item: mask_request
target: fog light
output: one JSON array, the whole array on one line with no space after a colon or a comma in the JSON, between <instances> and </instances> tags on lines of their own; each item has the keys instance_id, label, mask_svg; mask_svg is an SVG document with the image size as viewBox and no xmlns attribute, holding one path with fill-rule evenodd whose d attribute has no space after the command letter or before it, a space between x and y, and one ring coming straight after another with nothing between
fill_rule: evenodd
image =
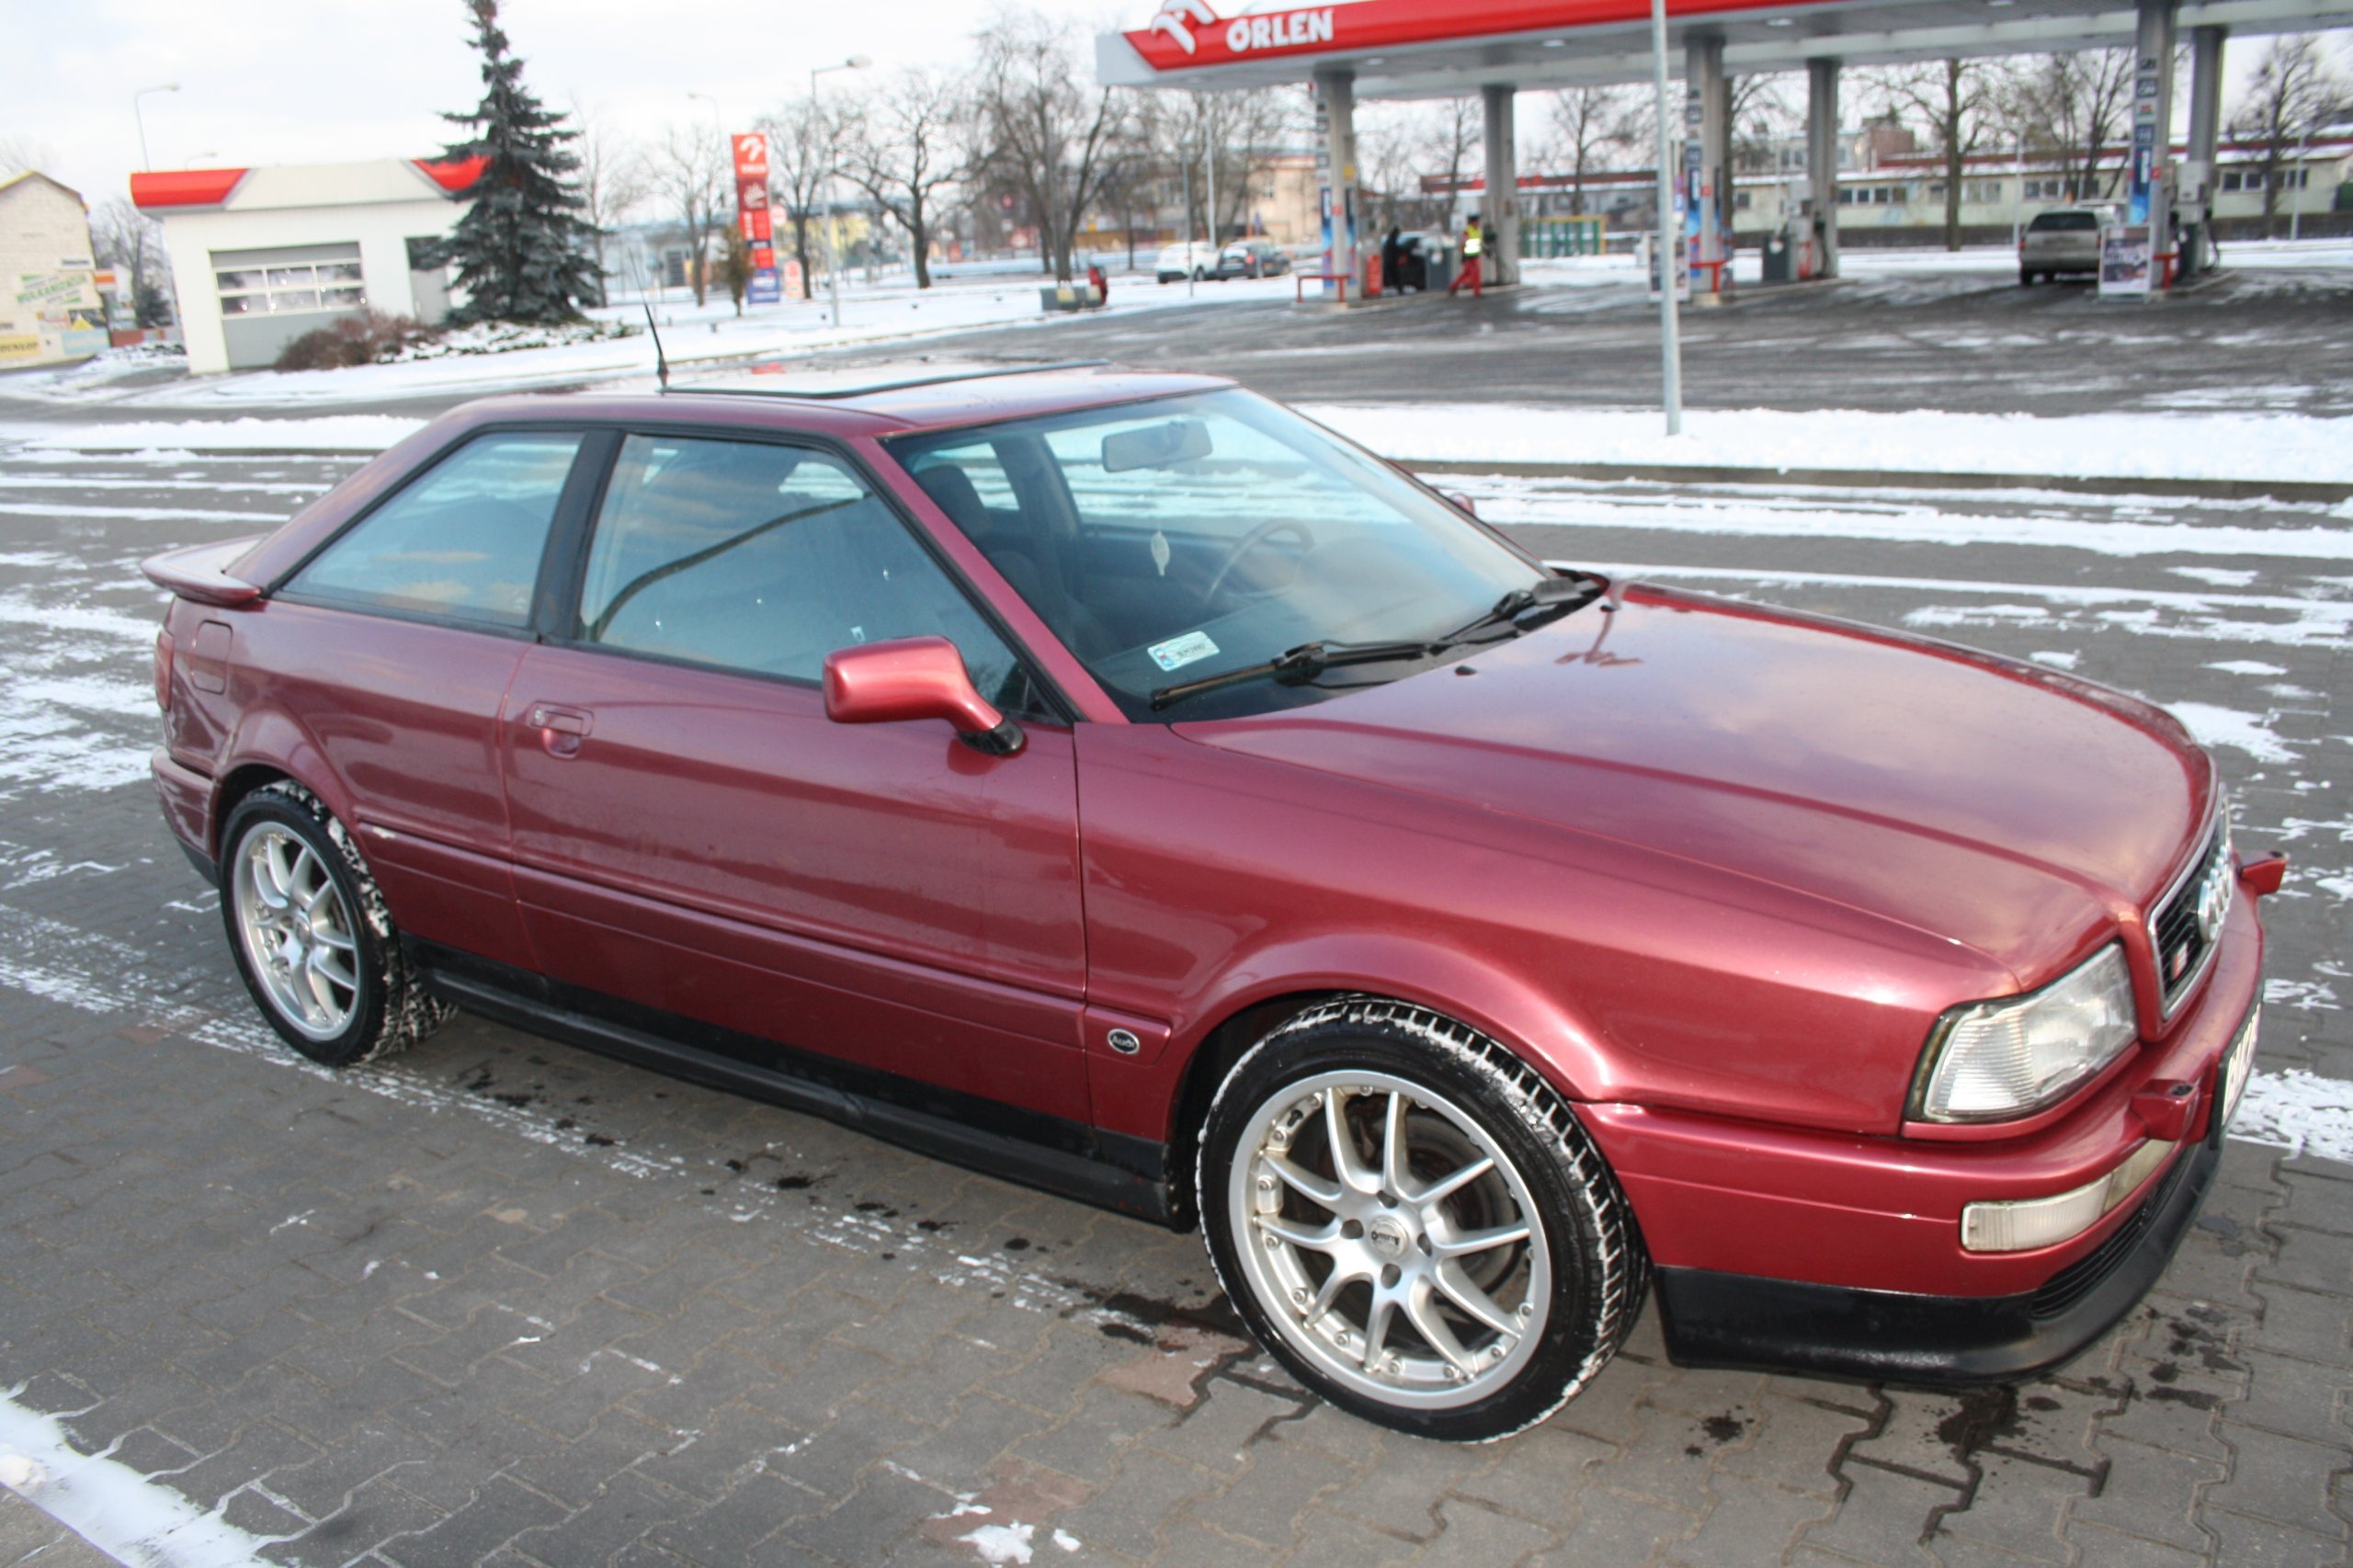
<instances>
[{"instance_id":1,"label":"fog light","mask_svg":"<svg viewBox=\"0 0 2353 1568\"><path fill-rule=\"evenodd\" d=\"M2103 1176L2066 1193L2033 1199L1971 1203L1963 1208L1961 1240L1965 1250L1983 1253L2021 1252L2054 1245L2078 1236L2130 1197L2170 1155L2177 1145L2169 1141L2152 1140L2142 1142L2124 1161Z\"/></svg>"}]
</instances>

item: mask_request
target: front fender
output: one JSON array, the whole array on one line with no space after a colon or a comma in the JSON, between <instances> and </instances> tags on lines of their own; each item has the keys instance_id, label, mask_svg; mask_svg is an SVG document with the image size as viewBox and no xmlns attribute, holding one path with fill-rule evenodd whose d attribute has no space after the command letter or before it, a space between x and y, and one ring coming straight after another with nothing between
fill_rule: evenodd
<instances>
[{"instance_id":1,"label":"front fender","mask_svg":"<svg viewBox=\"0 0 2353 1568\"><path fill-rule=\"evenodd\" d=\"M1129 1058L1090 1051L1097 1120L1106 1130L1167 1143L1179 1136L1186 1080L1199 1052L1229 1021L1275 1000L1339 992L1364 993L1420 1006L1465 1024L1506 1045L1571 1101L1608 1097L1616 1082L1594 1024L1567 1001L1543 993L1470 952L1387 934L1332 931L1275 939L1237 955L1171 1028L1160 1050Z\"/></svg>"}]
</instances>

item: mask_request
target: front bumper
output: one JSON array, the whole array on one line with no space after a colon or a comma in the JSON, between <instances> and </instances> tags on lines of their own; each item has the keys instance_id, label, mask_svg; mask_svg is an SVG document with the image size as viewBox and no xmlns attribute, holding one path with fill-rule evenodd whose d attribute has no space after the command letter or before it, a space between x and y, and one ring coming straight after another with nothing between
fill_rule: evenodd
<instances>
[{"instance_id":1,"label":"front bumper","mask_svg":"<svg viewBox=\"0 0 2353 1568\"><path fill-rule=\"evenodd\" d=\"M1961 1384L2015 1380L2070 1359L2124 1316L2156 1281L2194 1220L2221 1163L2221 1137L2214 1135L2175 1161L2124 1223L2096 1249L2035 1290L1991 1299L1918 1295L1669 1267L1655 1274L1669 1358L1684 1365L1753 1367L1917 1383Z\"/></svg>"},{"instance_id":2,"label":"front bumper","mask_svg":"<svg viewBox=\"0 0 2353 1568\"><path fill-rule=\"evenodd\" d=\"M1654 1263L1667 1349L1679 1361L1795 1369L1908 1381L1971 1381L2013 1378L2071 1357L2120 1317L2160 1276L2211 1183L2222 1143L2221 1068L2247 1034L2261 988L2262 930L2253 897L2236 900L2201 992L2168 1032L2057 1115L2019 1132L1949 1140L1827 1134L1623 1106L1587 1105L1580 1112L1626 1191ZM2070 1191L2113 1170L2152 1138L2183 1141L2137 1192L2074 1238L2030 1252L1971 1252L1961 1245L1961 1216L1970 1202L2035 1199ZM2191 1124L2157 1131L2144 1092L2190 1082L2203 1086Z\"/></svg>"}]
</instances>

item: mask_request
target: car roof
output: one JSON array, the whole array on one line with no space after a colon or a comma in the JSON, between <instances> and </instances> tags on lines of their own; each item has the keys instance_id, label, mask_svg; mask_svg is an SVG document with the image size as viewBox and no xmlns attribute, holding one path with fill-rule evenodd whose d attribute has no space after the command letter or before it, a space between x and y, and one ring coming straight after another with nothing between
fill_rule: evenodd
<instances>
[{"instance_id":1,"label":"car roof","mask_svg":"<svg viewBox=\"0 0 2353 1568\"><path fill-rule=\"evenodd\" d=\"M526 394L492 399L468 406L482 420L588 416L603 421L790 428L844 437L885 437L918 430L952 428L1233 387L1227 378L1188 372L1141 371L1096 360L1042 364L912 360L835 369L767 363L673 384L665 393Z\"/></svg>"}]
</instances>

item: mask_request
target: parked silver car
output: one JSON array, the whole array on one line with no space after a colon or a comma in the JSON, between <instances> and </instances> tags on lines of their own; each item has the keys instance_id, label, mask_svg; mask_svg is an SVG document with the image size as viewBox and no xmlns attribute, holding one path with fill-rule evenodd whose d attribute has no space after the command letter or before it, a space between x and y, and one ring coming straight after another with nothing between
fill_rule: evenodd
<instances>
[{"instance_id":1,"label":"parked silver car","mask_svg":"<svg viewBox=\"0 0 2353 1568\"><path fill-rule=\"evenodd\" d=\"M2099 267L2102 236L2114 216L2108 209L2085 206L2047 210L2033 217L2019 240L2019 273L2021 285L2031 285L2043 278L2072 272L2096 276Z\"/></svg>"}]
</instances>

